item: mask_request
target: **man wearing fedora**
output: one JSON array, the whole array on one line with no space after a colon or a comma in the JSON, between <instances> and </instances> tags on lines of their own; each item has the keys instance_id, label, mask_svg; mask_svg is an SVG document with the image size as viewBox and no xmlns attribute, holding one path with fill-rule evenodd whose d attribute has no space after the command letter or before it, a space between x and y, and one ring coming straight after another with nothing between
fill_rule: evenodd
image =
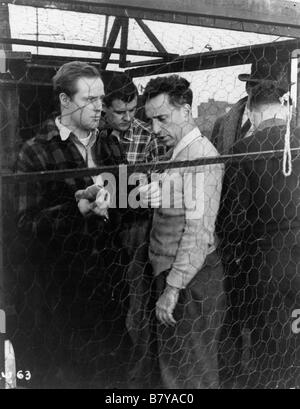
<instances>
[{"instance_id":1,"label":"man wearing fedora","mask_svg":"<svg viewBox=\"0 0 300 409\"><path fill-rule=\"evenodd\" d=\"M241 217L246 214L234 213L233 204L236 200L240 204L244 200L246 188L250 182L239 185L244 189L242 194L237 193L237 183L234 178L233 168L235 164L228 163L226 169L224 180L221 203L217 226L218 233L220 240L220 248L225 275L225 289L227 296L227 309L220 337L219 362L221 382L226 386L231 387L238 376L242 371L246 343L253 342L247 338L247 333L252 333L256 326L255 320L258 316L257 309L259 298L257 292L259 287L255 284L254 275L256 270L260 271L259 266L255 269L253 257L249 256L249 242L239 233L242 229ZM274 62L273 64L261 63L252 65L251 74L240 74L239 79L246 82L248 96L239 101L226 115L220 118L215 126L218 132L214 134L214 143L223 154L250 152L246 149L236 150L237 145L246 144L251 140L256 147L255 151L275 149L270 141L267 149L260 149L256 142L257 134L253 117L250 105L251 99L255 95L254 91L260 88L263 96L270 85L280 90L280 96L289 91L288 63ZM262 177L265 161L264 161L249 163L259 168L253 169L251 178L251 187L261 189L260 197L265 198L268 192L264 186ZM259 111L257 116L262 116L269 105L255 104ZM257 259L262 255L260 250L255 253ZM252 207L259 209L259 204L255 203ZM272 187L273 180L271 174L269 181ZM248 205L244 204L244 209L248 210ZM254 199L258 196L253 191ZM274 200L274 210L277 204ZM259 221L264 226L263 221Z\"/></svg>"},{"instance_id":2,"label":"man wearing fedora","mask_svg":"<svg viewBox=\"0 0 300 409\"><path fill-rule=\"evenodd\" d=\"M243 138L250 135L252 131L251 122L247 114L246 106L251 88L259 84L263 81L275 81L281 89L288 90L288 86L289 68L287 63L279 61L270 62L266 60L261 61L256 61L252 63L250 74L241 74L238 76L239 80L246 83L246 91L248 95L237 101L229 111L229 112L217 118L213 128L211 140L220 154L224 155L228 154L234 143Z\"/></svg>"}]
</instances>

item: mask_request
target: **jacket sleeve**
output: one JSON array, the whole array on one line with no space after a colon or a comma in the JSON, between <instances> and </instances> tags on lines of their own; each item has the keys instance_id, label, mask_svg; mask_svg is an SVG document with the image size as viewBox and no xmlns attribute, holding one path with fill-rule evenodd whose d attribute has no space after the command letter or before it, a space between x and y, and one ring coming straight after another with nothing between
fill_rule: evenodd
<instances>
[{"instance_id":1,"label":"jacket sleeve","mask_svg":"<svg viewBox=\"0 0 300 409\"><path fill-rule=\"evenodd\" d=\"M214 124L210 140L214 146L218 151L218 152L222 152L223 150L223 138L224 126L223 124L226 119L226 116L224 115L218 118L217 118Z\"/></svg>"},{"instance_id":2,"label":"jacket sleeve","mask_svg":"<svg viewBox=\"0 0 300 409\"><path fill-rule=\"evenodd\" d=\"M222 191L220 209L217 220L216 227L217 234L220 239L223 255L226 260L239 258L242 251L242 246L241 246L246 231L249 226L247 219L247 212L251 199L250 186L248 177L240 160L229 161L226 166ZM241 153L236 149L234 148L233 153Z\"/></svg>"}]
</instances>

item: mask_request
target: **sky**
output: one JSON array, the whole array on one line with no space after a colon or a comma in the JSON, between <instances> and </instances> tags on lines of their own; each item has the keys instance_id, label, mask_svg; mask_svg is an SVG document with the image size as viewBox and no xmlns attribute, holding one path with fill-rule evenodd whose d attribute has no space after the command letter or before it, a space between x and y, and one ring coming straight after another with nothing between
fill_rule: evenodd
<instances>
[{"instance_id":1,"label":"sky","mask_svg":"<svg viewBox=\"0 0 300 409\"><path fill-rule=\"evenodd\" d=\"M103 46L105 21L105 16L52 9L46 9L23 6L9 5L11 33L13 38L36 39L42 41L63 42L99 46ZM217 50L275 41L280 41L286 39L282 37L218 29L196 26L192 26L152 21L145 22L169 52L184 55L208 51L208 49ZM220 69L202 70L180 74L190 81L194 96L194 115L196 115L197 105L212 99L233 103L245 95L245 84L239 81L237 77L241 73L250 72L250 65L245 65ZM42 48L14 45L13 50L18 51L29 51L33 53L57 55L64 56L97 58L102 57L100 53L48 48ZM128 48L157 51L134 20L130 18ZM139 78L135 81L140 90L145 85L149 78ZM131 62L150 58L128 56ZM117 65L110 64L106 69L115 70L120 70ZM112 26L114 17L108 17L108 30ZM118 38L115 47L120 47L120 38ZM113 54L111 58L118 59L117 55Z\"/></svg>"}]
</instances>

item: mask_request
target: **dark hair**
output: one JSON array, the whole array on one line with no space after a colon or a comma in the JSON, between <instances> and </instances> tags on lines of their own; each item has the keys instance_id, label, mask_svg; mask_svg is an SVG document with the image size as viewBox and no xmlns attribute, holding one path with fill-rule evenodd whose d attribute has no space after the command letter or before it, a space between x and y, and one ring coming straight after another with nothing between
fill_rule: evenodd
<instances>
[{"instance_id":1,"label":"dark hair","mask_svg":"<svg viewBox=\"0 0 300 409\"><path fill-rule=\"evenodd\" d=\"M125 74L121 73L119 74L114 74L113 76L107 84L104 84L105 92L105 96L103 99L103 101L107 107L111 106L112 102L117 99L127 103L131 102L134 98L138 96L138 92L137 88L130 77Z\"/></svg>"},{"instance_id":2,"label":"dark hair","mask_svg":"<svg viewBox=\"0 0 300 409\"><path fill-rule=\"evenodd\" d=\"M182 105L187 104L192 105L193 95L192 90L188 87L190 87L190 83L185 79L175 74L170 76L164 77L157 77L149 81L144 90L143 97L144 102L161 94L167 94L169 97L169 101L174 105Z\"/></svg>"},{"instance_id":3,"label":"dark hair","mask_svg":"<svg viewBox=\"0 0 300 409\"><path fill-rule=\"evenodd\" d=\"M70 97L72 97L77 91L76 86L77 80L83 77L90 78L95 78L97 77L102 78L97 68L84 62L78 61L73 61L63 64L52 79L55 98L57 103L59 101L58 98L60 93L64 93Z\"/></svg>"},{"instance_id":4,"label":"dark hair","mask_svg":"<svg viewBox=\"0 0 300 409\"><path fill-rule=\"evenodd\" d=\"M249 100L248 104L250 110L260 105L265 105L269 104L280 103L280 99L286 92L286 91L278 87L275 82L268 81L270 82L264 82L257 85L251 88L249 95ZM292 106L292 100L289 96L289 102Z\"/></svg>"}]
</instances>

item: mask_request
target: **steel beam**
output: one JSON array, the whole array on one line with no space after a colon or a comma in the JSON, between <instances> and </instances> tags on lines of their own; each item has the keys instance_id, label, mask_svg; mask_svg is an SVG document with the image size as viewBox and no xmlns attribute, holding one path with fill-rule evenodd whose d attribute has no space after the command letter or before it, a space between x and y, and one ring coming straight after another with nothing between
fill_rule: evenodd
<instances>
[{"instance_id":1,"label":"steel beam","mask_svg":"<svg viewBox=\"0 0 300 409\"><path fill-rule=\"evenodd\" d=\"M136 21L142 30L148 38L156 48L159 52L163 52L167 53L167 51L147 25L140 19L136 19Z\"/></svg>"},{"instance_id":2,"label":"steel beam","mask_svg":"<svg viewBox=\"0 0 300 409\"><path fill-rule=\"evenodd\" d=\"M12 3L18 5L22 5L46 8L55 8L66 10L116 16L120 16L173 23L203 26L233 30L253 32L283 36L300 37L300 3L284 0L168 0L152 0L148 2L141 0L54 0L2 0L2 3Z\"/></svg>"},{"instance_id":3,"label":"steel beam","mask_svg":"<svg viewBox=\"0 0 300 409\"><path fill-rule=\"evenodd\" d=\"M300 40L289 40L275 43L268 43L247 47L242 47L203 53L192 54L178 57L175 61L166 62L155 65L151 65L144 67L133 68L125 71L132 77L138 77L161 74L165 73L184 72L212 69L238 65L249 64L256 60L267 59L268 61L287 60L291 57L293 51L300 48Z\"/></svg>"},{"instance_id":4,"label":"steel beam","mask_svg":"<svg viewBox=\"0 0 300 409\"><path fill-rule=\"evenodd\" d=\"M127 18L122 18L120 19L121 23L121 40L120 47L122 51L122 53L120 55L119 65L121 69L126 67L126 63L128 44L128 37L129 23L129 19Z\"/></svg>"},{"instance_id":5,"label":"steel beam","mask_svg":"<svg viewBox=\"0 0 300 409\"><path fill-rule=\"evenodd\" d=\"M4 38L0 38L0 43L9 44L15 44L33 46L51 48L69 49L96 52L107 52L115 54L122 54L123 50L120 48L111 48L96 46L89 46L77 44L61 43L31 40L28 40L16 38ZM128 49L127 52L128 55L144 56L155 57L164 57L173 58L178 57L178 54L165 53L157 52L142 50L134 50Z\"/></svg>"},{"instance_id":6,"label":"steel beam","mask_svg":"<svg viewBox=\"0 0 300 409\"><path fill-rule=\"evenodd\" d=\"M108 63L109 58L110 60L111 51L113 48L117 39L121 26L121 22L119 18L116 17L115 19L105 47L106 49L107 50L103 53L102 60L100 67L101 69L105 69Z\"/></svg>"}]
</instances>

